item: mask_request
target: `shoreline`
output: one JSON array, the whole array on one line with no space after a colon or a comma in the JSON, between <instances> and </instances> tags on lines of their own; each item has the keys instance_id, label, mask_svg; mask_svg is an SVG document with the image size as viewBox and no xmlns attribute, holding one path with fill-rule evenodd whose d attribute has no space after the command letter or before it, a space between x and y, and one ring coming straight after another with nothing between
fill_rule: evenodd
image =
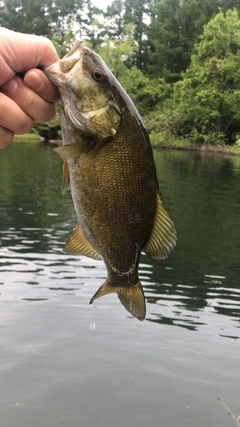
<instances>
[{"instance_id":1,"label":"shoreline","mask_svg":"<svg viewBox=\"0 0 240 427\"><path fill-rule=\"evenodd\" d=\"M177 145L163 144L159 143L161 144L151 144L153 149L163 149L167 150L167 149L187 151L196 151L220 154L224 154L229 155L229 154L234 155L240 155L240 152L236 152L230 148L217 145L204 144L200 146L184 146Z\"/></svg>"},{"instance_id":2,"label":"shoreline","mask_svg":"<svg viewBox=\"0 0 240 427\"><path fill-rule=\"evenodd\" d=\"M239 156L240 154L240 150L239 146L227 146L206 144L206 143L198 146L185 144L181 144L181 141L175 141L177 142L172 141L172 143L156 143L156 137L156 133L153 138L155 141L151 141L151 134L150 139L151 145L153 149L176 150L193 151L197 151L205 153L212 153ZM18 135L14 135L13 141L14 140L16 141L23 140L39 142L51 145L61 145L62 143L61 139L53 140L47 140L36 134L32 134L28 133L29 134Z\"/></svg>"}]
</instances>

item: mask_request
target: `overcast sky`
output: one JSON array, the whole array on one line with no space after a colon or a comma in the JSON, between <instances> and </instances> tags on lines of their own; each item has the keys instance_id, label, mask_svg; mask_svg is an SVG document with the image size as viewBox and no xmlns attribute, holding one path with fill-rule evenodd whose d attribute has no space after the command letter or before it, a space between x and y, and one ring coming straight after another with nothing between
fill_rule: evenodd
<instances>
[{"instance_id":1,"label":"overcast sky","mask_svg":"<svg viewBox=\"0 0 240 427\"><path fill-rule=\"evenodd\" d=\"M108 6L107 5L111 4L112 0L100 0L102 1L96 0L92 0L92 2L95 6L101 8L99 9L104 9Z\"/></svg>"}]
</instances>

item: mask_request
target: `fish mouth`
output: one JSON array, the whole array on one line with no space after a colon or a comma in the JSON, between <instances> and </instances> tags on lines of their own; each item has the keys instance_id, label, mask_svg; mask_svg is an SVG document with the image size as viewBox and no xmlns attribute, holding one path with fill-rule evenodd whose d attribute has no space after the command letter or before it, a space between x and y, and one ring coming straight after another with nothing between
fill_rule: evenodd
<instances>
[{"instance_id":1,"label":"fish mouth","mask_svg":"<svg viewBox=\"0 0 240 427\"><path fill-rule=\"evenodd\" d=\"M77 40L72 48L59 62L59 68L62 73L68 73L85 53L86 52L86 48L82 41Z\"/></svg>"},{"instance_id":2,"label":"fish mouth","mask_svg":"<svg viewBox=\"0 0 240 427\"><path fill-rule=\"evenodd\" d=\"M63 85L61 84L66 81L66 77L73 69L76 64L86 52L86 48L82 41L77 40L71 50L61 59L55 63L54 63L49 66L43 68L45 73L52 83L59 87Z\"/></svg>"}]
</instances>

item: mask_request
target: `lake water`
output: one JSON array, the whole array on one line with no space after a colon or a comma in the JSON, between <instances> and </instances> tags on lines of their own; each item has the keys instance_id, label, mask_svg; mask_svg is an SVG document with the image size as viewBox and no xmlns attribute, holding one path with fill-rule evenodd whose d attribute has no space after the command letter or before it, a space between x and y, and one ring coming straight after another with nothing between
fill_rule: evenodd
<instances>
[{"instance_id":1,"label":"lake water","mask_svg":"<svg viewBox=\"0 0 240 427\"><path fill-rule=\"evenodd\" d=\"M154 151L161 189L167 209L174 221L178 234L177 246L172 256L162 263L154 263L143 254L139 270L147 301L147 315L144 323L132 318L114 294L97 300L90 307L89 300L107 276L103 262L62 253L62 248L77 222L70 193L62 195L60 191L62 170L61 161L49 146L33 142L15 142L0 152L0 421L1 427L147 427L216 427L233 426L237 424L216 398L221 398L237 418L240 414L240 164L240 158L181 151Z\"/></svg>"}]
</instances>

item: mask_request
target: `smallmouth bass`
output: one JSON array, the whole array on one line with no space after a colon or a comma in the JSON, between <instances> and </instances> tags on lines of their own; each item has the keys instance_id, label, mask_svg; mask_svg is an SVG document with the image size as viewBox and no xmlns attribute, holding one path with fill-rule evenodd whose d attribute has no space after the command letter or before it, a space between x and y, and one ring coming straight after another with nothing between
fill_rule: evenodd
<instances>
[{"instance_id":1,"label":"smallmouth bass","mask_svg":"<svg viewBox=\"0 0 240 427\"><path fill-rule=\"evenodd\" d=\"M139 320L144 320L146 313L145 299L142 286L138 277L138 267L140 254L143 250L152 260L162 260L168 258L176 243L176 231L172 221L164 208L149 138L140 116L132 101L120 84L100 57L81 42L77 42L71 51L62 59L46 68L45 72L48 77L59 89L63 106L61 121L63 145L55 150L64 161L62 192L71 187L72 197L79 222L64 247L64 251L89 256L95 259L104 259L107 271L107 279L91 299L90 304L97 298L113 292L117 293L121 302L130 313Z\"/></svg>"}]
</instances>

